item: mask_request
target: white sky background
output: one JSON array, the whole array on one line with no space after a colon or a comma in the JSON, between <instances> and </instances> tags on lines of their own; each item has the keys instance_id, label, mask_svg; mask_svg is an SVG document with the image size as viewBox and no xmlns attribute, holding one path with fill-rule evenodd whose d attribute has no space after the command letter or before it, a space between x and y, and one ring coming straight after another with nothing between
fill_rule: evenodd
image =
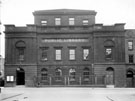
<instances>
[{"instance_id":1,"label":"white sky background","mask_svg":"<svg viewBox=\"0 0 135 101\"><path fill-rule=\"evenodd\" d=\"M4 28L3 25L6 24L14 24L17 26L26 26L26 24L33 24L34 22L34 18L32 14L33 11L38 10L57 9L64 9L62 8L69 9L77 9L90 10L94 10L97 12L96 19L96 23L102 23L105 25L112 25L116 23L126 23L125 28L128 29L135 29L135 0L0 0L2 1L1 8L0 16L2 24L2 26L1 30L5 29ZM1 37L1 48L0 55L1 53L4 57L4 34L2 34Z\"/></svg>"}]
</instances>

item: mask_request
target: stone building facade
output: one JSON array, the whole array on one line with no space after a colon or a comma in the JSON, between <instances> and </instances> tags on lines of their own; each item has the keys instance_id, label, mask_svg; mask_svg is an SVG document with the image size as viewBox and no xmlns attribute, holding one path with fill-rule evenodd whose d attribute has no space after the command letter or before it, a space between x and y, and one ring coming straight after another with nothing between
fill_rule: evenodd
<instances>
[{"instance_id":1,"label":"stone building facade","mask_svg":"<svg viewBox=\"0 0 135 101\"><path fill-rule=\"evenodd\" d=\"M124 27L125 24L121 23L110 26L105 26L102 24L96 24L95 21L96 12L91 10L84 10L62 9L58 9L56 10L42 10L33 12L35 24L30 25L30 24L25 27L17 27L14 25L5 25L6 48L5 55L5 72L6 86L26 85L27 86L95 86L104 87L110 85L116 87L135 87L134 78L135 72L134 63L129 63L129 59L128 54L130 53L127 49L129 44L126 41L131 40L129 34L134 35L134 31L125 30ZM131 72L132 72L132 76L129 76Z\"/></svg>"},{"instance_id":2,"label":"stone building facade","mask_svg":"<svg viewBox=\"0 0 135 101\"><path fill-rule=\"evenodd\" d=\"M0 54L0 78L4 78L4 59Z\"/></svg>"}]
</instances>

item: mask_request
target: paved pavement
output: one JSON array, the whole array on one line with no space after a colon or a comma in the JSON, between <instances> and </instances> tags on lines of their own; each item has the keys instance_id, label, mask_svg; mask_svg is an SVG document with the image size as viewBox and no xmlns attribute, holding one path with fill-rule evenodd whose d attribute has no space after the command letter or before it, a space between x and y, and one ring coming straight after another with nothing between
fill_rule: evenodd
<instances>
[{"instance_id":1,"label":"paved pavement","mask_svg":"<svg viewBox=\"0 0 135 101\"><path fill-rule=\"evenodd\" d=\"M1 100L0 101L135 101L135 88L87 88L89 87L85 88L65 87L58 87L40 88L30 88L20 87L17 87L13 88L4 88L2 89L2 93L0 95Z\"/></svg>"}]
</instances>

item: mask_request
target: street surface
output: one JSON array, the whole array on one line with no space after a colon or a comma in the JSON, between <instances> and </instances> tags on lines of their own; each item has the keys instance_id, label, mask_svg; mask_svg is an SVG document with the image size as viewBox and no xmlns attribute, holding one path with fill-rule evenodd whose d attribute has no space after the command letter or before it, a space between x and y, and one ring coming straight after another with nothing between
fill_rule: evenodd
<instances>
[{"instance_id":1,"label":"street surface","mask_svg":"<svg viewBox=\"0 0 135 101\"><path fill-rule=\"evenodd\" d=\"M2 88L2 92L0 94L1 101L135 101L135 88L93 88L85 87L87 88L75 87L56 87L40 88L36 88L18 87L14 87L12 88Z\"/></svg>"}]
</instances>

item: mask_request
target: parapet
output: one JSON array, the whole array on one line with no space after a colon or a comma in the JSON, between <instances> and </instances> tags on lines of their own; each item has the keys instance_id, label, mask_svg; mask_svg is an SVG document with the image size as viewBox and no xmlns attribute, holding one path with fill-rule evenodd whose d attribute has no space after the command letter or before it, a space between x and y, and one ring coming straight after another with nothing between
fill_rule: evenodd
<instances>
[{"instance_id":1,"label":"parapet","mask_svg":"<svg viewBox=\"0 0 135 101\"><path fill-rule=\"evenodd\" d=\"M97 24L94 25L94 31L124 31L125 30L124 27L125 23L117 23L113 25L109 25Z\"/></svg>"}]
</instances>

